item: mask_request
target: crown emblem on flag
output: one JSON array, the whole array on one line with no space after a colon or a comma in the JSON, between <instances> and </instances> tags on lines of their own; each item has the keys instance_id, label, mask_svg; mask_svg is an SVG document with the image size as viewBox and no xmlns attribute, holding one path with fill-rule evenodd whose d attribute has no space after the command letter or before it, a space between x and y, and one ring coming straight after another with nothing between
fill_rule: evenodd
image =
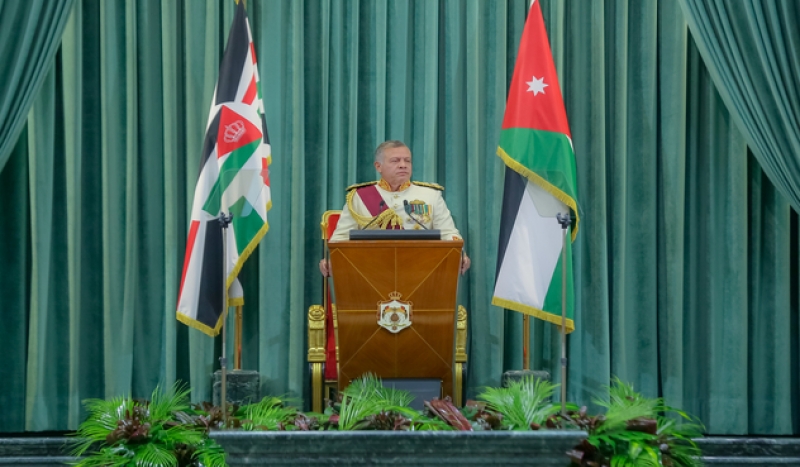
<instances>
[{"instance_id":1,"label":"crown emblem on flag","mask_svg":"<svg viewBox=\"0 0 800 467\"><path fill-rule=\"evenodd\" d=\"M226 126L223 137L226 143L234 143L238 141L245 133L245 124L240 120L238 120Z\"/></svg>"},{"instance_id":2,"label":"crown emblem on flag","mask_svg":"<svg viewBox=\"0 0 800 467\"><path fill-rule=\"evenodd\" d=\"M388 295L391 300L399 300L402 296L402 294L396 291L392 291L394 292L390 292Z\"/></svg>"}]
</instances>

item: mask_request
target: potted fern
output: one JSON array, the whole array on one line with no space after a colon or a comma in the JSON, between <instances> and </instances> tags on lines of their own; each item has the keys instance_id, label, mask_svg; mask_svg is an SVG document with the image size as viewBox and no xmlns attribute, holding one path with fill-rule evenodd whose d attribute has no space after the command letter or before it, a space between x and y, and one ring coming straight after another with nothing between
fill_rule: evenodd
<instances>
[{"instance_id":1,"label":"potted fern","mask_svg":"<svg viewBox=\"0 0 800 467\"><path fill-rule=\"evenodd\" d=\"M384 387L380 378L367 374L354 380L342 393L339 401L330 408L331 417L330 426L342 431L365 430L420 431L439 431L452 429L448 424L441 420L427 416L410 407L413 397L408 391Z\"/></svg>"},{"instance_id":2,"label":"potted fern","mask_svg":"<svg viewBox=\"0 0 800 467\"><path fill-rule=\"evenodd\" d=\"M188 400L189 390L177 384L165 391L156 386L149 401L138 400L130 397L117 397L107 400L91 399L84 402L88 412L87 419L81 423L76 432L71 454L78 459L71 465L82 467L109 466L146 466L187 467L192 466L219 467L226 466L225 454L220 446L207 436L208 430L214 423L208 413L190 411Z\"/></svg>"},{"instance_id":3,"label":"potted fern","mask_svg":"<svg viewBox=\"0 0 800 467\"><path fill-rule=\"evenodd\" d=\"M568 454L573 465L592 467L637 467L641 466L694 467L702 465L701 451L693 439L702 436L702 425L694 418L682 411L666 405L662 398L648 398L634 391L632 386L615 377L609 389L609 401L595 400L596 404L607 409L604 415L588 416L585 407L571 413L570 421L590 435Z\"/></svg>"},{"instance_id":4,"label":"potted fern","mask_svg":"<svg viewBox=\"0 0 800 467\"><path fill-rule=\"evenodd\" d=\"M551 400L554 391L558 386L548 381L529 375L517 381L512 381L508 387L486 388L478 395L479 402L468 401L465 411L467 416L474 421L473 425L478 429L504 429L520 431L537 430L545 426L549 428L556 428L558 424L554 421L560 409L559 405L554 404Z\"/></svg>"}]
</instances>

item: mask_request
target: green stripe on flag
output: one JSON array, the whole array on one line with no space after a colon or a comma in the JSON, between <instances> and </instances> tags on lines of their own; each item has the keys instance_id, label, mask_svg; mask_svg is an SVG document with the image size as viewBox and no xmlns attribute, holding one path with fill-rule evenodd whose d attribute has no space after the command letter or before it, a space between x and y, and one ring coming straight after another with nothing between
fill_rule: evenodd
<instances>
[{"instance_id":1,"label":"green stripe on flag","mask_svg":"<svg viewBox=\"0 0 800 467\"><path fill-rule=\"evenodd\" d=\"M574 154L570 140L565 134L525 128L509 128L501 131L498 154L509 167L543 188L574 211L576 219L574 223L576 227L572 233L572 240L577 235L578 215L577 202L576 171Z\"/></svg>"},{"instance_id":2,"label":"green stripe on flag","mask_svg":"<svg viewBox=\"0 0 800 467\"><path fill-rule=\"evenodd\" d=\"M233 220L234 231L237 241L237 245L241 251L237 252L241 255L252 239L256 237L264 224L264 220L260 215L257 209L250 205L246 198L242 197L230 207Z\"/></svg>"},{"instance_id":3,"label":"green stripe on flag","mask_svg":"<svg viewBox=\"0 0 800 467\"><path fill-rule=\"evenodd\" d=\"M562 276L563 272L562 263L562 258L559 258L543 303L543 312L552 315L555 320L547 319L548 321L560 324L562 313ZM571 241L566 241L566 248L567 277L566 290L566 305L567 328L571 333L573 325L571 325L574 315L574 288L572 270L572 246Z\"/></svg>"},{"instance_id":4,"label":"green stripe on flag","mask_svg":"<svg viewBox=\"0 0 800 467\"><path fill-rule=\"evenodd\" d=\"M220 204L222 196L237 175L239 171L251 157L253 157L261 143L261 139L257 139L250 143L237 149L230 154L221 168L219 176L216 180L207 200L202 209L214 216L220 215Z\"/></svg>"}]
</instances>

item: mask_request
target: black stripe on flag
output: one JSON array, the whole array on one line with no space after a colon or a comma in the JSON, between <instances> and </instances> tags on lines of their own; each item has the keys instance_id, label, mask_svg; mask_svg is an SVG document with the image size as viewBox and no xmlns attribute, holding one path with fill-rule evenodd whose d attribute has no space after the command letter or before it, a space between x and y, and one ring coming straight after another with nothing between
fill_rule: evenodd
<instances>
[{"instance_id":1,"label":"black stripe on flag","mask_svg":"<svg viewBox=\"0 0 800 467\"><path fill-rule=\"evenodd\" d=\"M519 212L519 208L527 185L527 179L517 172L506 166L503 201L502 203L497 264L496 277L499 277L499 273L504 259L508 244L511 235Z\"/></svg>"},{"instance_id":2,"label":"black stripe on flag","mask_svg":"<svg viewBox=\"0 0 800 467\"><path fill-rule=\"evenodd\" d=\"M222 230L218 219L202 221L202 226L206 231L203 256L197 314L196 320L212 328L216 327L223 310L223 289L224 281L223 277L222 244Z\"/></svg>"},{"instance_id":3,"label":"black stripe on flag","mask_svg":"<svg viewBox=\"0 0 800 467\"><path fill-rule=\"evenodd\" d=\"M199 169L198 180L209 158L216 148L218 137L221 115L220 117L220 112L217 112L209 126L206 132L204 143Z\"/></svg>"},{"instance_id":4,"label":"black stripe on flag","mask_svg":"<svg viewBox=\"0 0 800 467\"><path fill-rule=\"evenodd\" d=\"M216 105L235 100L241 79L244 66L250 52L249 41L244 2L239 1L237 6L235 15L221 63L216 95Z\"/></svg>"}]
</instances>

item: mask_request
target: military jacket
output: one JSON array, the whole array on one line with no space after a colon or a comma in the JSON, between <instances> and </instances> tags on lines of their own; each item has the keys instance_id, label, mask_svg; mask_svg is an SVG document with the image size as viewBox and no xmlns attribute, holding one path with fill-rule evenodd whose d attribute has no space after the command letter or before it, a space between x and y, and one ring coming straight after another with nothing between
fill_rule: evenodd
<instances>
[{"instance_id":1,"label":"military jacket","mask_svg":"<svg viewBox=\"0 0 800 467\"><path fill-rule=\"evenodd\" d=\"M409 186L395 192L384 189L377 181L353 186L347 190L354 190L365 185L374 184L385 203L386 208L394 211L403 229L422 229L419 222L429 229L440 229L441 240L461 239L461 235L455 226L450 212L442 196L442 187L438 185L418 182L411 182ZM356 191L348 195L348 203L344 206L336 228L330 240L334 241L349 240L349 230L362 228L373 217ZM411 214L407 213L404 200L411 206Z\"/></svg>"}]
</instances>

